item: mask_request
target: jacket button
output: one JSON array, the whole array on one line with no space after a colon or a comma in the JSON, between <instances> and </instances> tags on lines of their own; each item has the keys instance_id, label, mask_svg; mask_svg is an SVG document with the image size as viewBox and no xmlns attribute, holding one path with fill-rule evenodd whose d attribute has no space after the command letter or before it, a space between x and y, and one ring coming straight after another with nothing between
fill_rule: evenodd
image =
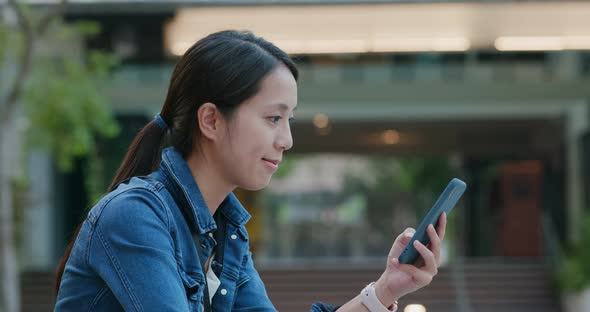
<instances>
[{"instance_id":1,"label":"jacket button","mask_svg":"<svg viewBox=\"0 0 590 312\"><path fill-rule=\"evenodd\" d=\"M227 296L227 292L228 293L226 289L222 289L220 292L221 294L225 296L226 294Z\"/></svg>"},{"instance_id":2,"label":"jacket button","mask_svg":"<svg viewBox=\"0 0 590 312\"><path fill-rule=\"evenodd\" d=\"M237 235L236 234L232 234L231 237L231 239L235 240L236 238L237 240Z\"/></svg>"}]
</instances>

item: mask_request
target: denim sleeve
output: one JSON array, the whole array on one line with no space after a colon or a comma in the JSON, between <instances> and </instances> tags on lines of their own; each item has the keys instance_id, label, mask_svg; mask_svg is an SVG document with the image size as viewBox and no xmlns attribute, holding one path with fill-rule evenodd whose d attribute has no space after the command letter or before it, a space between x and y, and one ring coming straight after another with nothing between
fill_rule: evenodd
<instances>
[{"instance_id":1,"label":"denim sleeve","mask_svg":"<svg viewBox=\"0 0 590 312\"><path fill-rule=\"evenodd\" d=\"M251 252L249 250L244 258L244 265L237 284L237 292L235 301L231 312L262 311L277 311L268 297L264 284L254 266Z\"/></svg>"},{"instance_id":2,"label":"denim sleeve","mask_svg":"<svg viewBox=\"0 0 590 312\"><path fill-rule=\"evenodd\" d=\"M313 312L333 312L342 306L333 306L326 304L322 302L318 302L313 304L310 311Z\"/></svg>"},{"instance_id":3,"label":"denim sleeve","mask_svg":"<svg viewBox=\"0 0 590 312\"><path fill-rule=\"evenodd\" d=\"M177 268L173 242L169 230L169 217L158 197L149 190L131 189L118 195L107 204L96 221L94 234L88 250L88 262L114 294L125 311L189 311L188 302L185 290Z\"/></svg>"}]
</instances>

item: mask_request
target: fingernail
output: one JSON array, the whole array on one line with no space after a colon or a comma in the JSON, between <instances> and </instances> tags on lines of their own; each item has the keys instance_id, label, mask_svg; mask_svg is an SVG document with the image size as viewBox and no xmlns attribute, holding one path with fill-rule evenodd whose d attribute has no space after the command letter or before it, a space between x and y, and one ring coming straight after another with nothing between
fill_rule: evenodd
<instances>
[{"instance_id":1,"label":"fingernail","mask_svg":"<svg viewBox=\"0 0 590 312\"><path fill-rule=\"evenodd\" d=\"M414 246L417 247L420 245L420 241L416 240L414 242Z\"/></svg>"}]
</instances>

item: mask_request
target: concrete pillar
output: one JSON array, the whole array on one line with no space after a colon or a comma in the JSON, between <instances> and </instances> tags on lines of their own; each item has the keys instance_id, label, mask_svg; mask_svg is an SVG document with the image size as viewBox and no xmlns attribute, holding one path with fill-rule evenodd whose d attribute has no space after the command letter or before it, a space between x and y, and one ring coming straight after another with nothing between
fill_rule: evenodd
<instances>
[{"instance_id":1,"label":"concrete pillar","mask_svg":"<svg viewBox=\"0 0 590 312\"><path fill-rule=\"evenodd\" d=\"M580 228L579 221L584 210L583 189L583 175L581 139L583 134L588 131L589 125L588 117L590 112L587 102L581 102L566 109L566 127L565 131L566 155L566 204L568 220L568 231L567 236L569 241L576 241L579 236Z\"/></svg>"}]
</instances>

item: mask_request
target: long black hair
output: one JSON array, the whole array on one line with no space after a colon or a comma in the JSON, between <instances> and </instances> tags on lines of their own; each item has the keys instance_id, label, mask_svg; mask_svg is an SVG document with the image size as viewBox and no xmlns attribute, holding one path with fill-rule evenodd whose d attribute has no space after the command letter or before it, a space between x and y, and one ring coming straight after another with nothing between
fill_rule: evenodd
<instances>
[{"instance_id":1,"label":"long black hair","mask_svg":"<svg viewBox=\"0 0 590 312\"><path fill-rule=\"evenodd\" d=\"M200 40L187 50L177 63L172 74L166 99L160 114L170 128L164 130L154 121L150 121L136 136L129 148L120 167L108 188L109 192L115 189L118 184L127 179L134 176L146 175L155 170L160 161L160 151L165 145L174 146L185 158L193 149L193 144L200 133L197 117L197 112L202 103L213 102L224 116L229 117L241 103L255 95L259 90L262 79L277 66L285 65L297 81L299 75L295 64L286 53L271 43L249 32L235 31L221 31L210 35ZM65 266L81 227L81 223L60 261L56 271L55 294L57 296Z\"/></svg>"}]
</instances>

